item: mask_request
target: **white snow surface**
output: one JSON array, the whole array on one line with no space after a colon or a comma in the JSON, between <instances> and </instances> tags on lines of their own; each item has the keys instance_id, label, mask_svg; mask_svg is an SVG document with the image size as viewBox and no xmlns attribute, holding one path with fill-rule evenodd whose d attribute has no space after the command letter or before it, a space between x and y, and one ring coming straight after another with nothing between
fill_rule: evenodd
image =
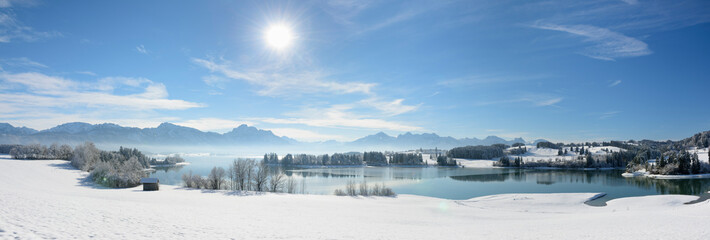
<instances>
[{"instance_id":1,"label":"white snow surface","mask_svg":"<svg viewBox=\"0 0 710 240\"><path fill-rule=\"evenodd\" d=\"M566 150L569 152L565 155L561 156L557 155L558 153L558 149L544 148L538 148L533 145L526 145L525 148L527 148L527 153L520 155L510 155L511 159L517 157L522 157L524 162L550 161L558 159L565 161L573 160L577 159L580 155L571 150L573 149L567 146L561 150ZM585 146L584 149L592 154L596 156L609 154L609 152L613 152L626 151L620 148L611 146L595 147L591 147ZM509 150L518 147L512 147L507 149Z\"/></svg>"},{"instance_id":2,"label":"white snow surface","mask_svg":"<svg viewBox=\"0 0 710 240\"><path fill-rule=\"evenodd\" d=\"M469 168L494 168L496 167L492 165L498 161L498 158L492 160L484 159L469 159L459 158L455 158L453 159L457 161L457 163L464 167Z\"/></svg>"},{"instance_id":3,"label":"white snow surface","mask_svg":"<svg viewBox=\"0 0 710 240\"><path fill-rule=\"evenodd\" d=\"M163 185L158 192L143 192L140 187L124 189L104 189L86 181L87 174L71 167L68 162L59 160L31 161L0 159L0 239L72 238L125 239L402 239L710 239L710 201L689 205L682 204L698 198L694 196L672 195L637 197L612 200L604 207L591 207L583 203L599 193L531 194L510 194L487 196L460 201L409 195L394 197L347 197L312 195L266 194L220 191L189 190L174 186Z\"/></svg>"}]
</instances>

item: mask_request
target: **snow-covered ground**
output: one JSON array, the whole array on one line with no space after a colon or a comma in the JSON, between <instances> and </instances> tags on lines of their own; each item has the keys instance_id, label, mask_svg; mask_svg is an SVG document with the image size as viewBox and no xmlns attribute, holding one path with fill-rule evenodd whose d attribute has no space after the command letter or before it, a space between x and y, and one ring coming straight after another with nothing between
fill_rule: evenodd
<instances>
[{"instance_id":1,"label":"snow-covered ground","mask_svg":"<svg viewBox=\"0 0 710 240\"><path fill-rule=\"evenodd\" d=\"M560 159L561 160L572 160L577 159L580 155L574 152L570 147L566 147L561 150L568 150L568 154L561 156L558 155L558 149L544 148L538 148L533 145L526 145L527 153L520 155L511 155L511 158L518 157L522 157L524 162L529 162L544 161ZM609 154L611 152L615 152L624 151L623 149L616 147L611 146L595 147L588 147L584 146L585 151L589 151L592 155L596 156ZM512 147L507 150L513 149L518 147Z\"/></svg>"},{"instance_id":2,"label":"snow-covered ground","mask_svg":"<svg viewBox=\"0 0 710 240\"><path fill-rule=\"evenodd\" d=\"M337 239L710 239L710 201L689 205L682 204L698 198L694 196L669 195L623 198L609 201L605 207L593 207L583 204L598 193L536 194L509 194L488 196L459 201L401 194L397 198L377 197L345 197L314 195L266 194L190 190L164 185L156 192L143 192L140 187L125 189L103 189L85 180L87 174L74 169L65 161L27 161L0 159L0 239L70 238L127 239Z\"/></svg>"},{"instance_id":3,"label":"snow-covered ground","mask_svg":"<svg viewBox=\"0 0 710 240\"><path fill-rule=\"evenodd\" d=\"M689 151L692 155L692 153L697 153L698 155L698 159L702 162L709 162L708 148L702 148L698 149L696 148L693 148L689 149Z\"/></svg>"},{"instance_id":4,"label":"snow-covered ground","mask_svg":"<svg viewBox=\"0 0 710 240\"><path fill-rule=\"evenodd\" d=\"M492 160L484 159L471 159L455 158L453 159L457 161L457 163L464 167L469 168L494 168L493 164L497 162L498 160L497 158Z\"/></svg>"}]
</instances>

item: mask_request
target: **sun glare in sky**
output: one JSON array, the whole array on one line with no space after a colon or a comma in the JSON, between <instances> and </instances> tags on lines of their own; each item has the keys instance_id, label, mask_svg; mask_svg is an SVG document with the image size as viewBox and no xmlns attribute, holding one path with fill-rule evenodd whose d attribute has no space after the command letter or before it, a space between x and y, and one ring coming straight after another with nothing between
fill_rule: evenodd
<instances>
[{"instance_id":1,"label":"sun glare in sky","mask_svg":"<svg viewBox=\"0 0 710 240\"><path fill-rule=\"evenodd\" d=\"M268 27L265 33L265 39L267 44L271 47L277 50L282 50L288 48L292 43L294 39L294 36L291 28L284 24L275 24Z\"/></svg>"}]
</instances>

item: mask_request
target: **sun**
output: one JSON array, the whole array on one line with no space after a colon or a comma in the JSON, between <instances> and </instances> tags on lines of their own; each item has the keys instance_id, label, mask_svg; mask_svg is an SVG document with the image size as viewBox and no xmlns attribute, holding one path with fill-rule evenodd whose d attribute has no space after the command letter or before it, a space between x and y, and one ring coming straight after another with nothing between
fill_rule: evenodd
<instances>
[{"instance_id":1,"label":"sun","mask_svg":"<svg viewBox=\"0 0 710 240\"><path fill-rule=\"evenodd\" d=\"M267 44L271 47L277 50L282 50L288 48L293 43L294 37L292 30L287 25L283 24L275 24L270 26L266 29L264 37Z\"/></svg>"}]
</instances>

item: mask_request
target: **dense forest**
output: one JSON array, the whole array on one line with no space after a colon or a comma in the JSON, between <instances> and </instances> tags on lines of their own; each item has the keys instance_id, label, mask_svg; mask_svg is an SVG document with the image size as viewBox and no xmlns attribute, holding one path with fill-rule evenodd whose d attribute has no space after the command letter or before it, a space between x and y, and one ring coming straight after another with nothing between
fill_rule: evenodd
<instances>
[{"instance_id":1,"label":"dense forest","mask_svg":"<svg viewBox=\"0 0 710 240\"><path fill-rule=\"evenodd\" d=\"M500 157L505 156L504 150L509 146L502 144L495 144L490 146L471 146L459 147L453 148L447 152L447 156L453 158L479 159L491 159Z\"/></svg>"}]
</instances>

